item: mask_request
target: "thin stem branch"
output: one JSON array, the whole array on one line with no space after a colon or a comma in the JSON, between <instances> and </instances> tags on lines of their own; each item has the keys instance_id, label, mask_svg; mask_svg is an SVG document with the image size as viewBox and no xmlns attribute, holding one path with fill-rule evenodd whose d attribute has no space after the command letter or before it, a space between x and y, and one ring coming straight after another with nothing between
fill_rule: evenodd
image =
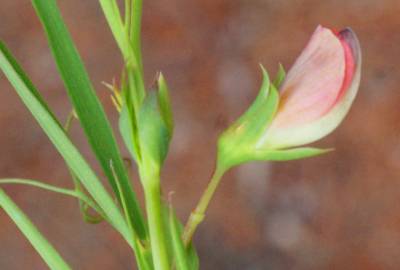
<instances>
[{"instance_id":1,"label":"thin stem branch","mask_svg":"<svg viewBox=\"0 0 400 270\"><path fill-rule=\"evenodd\" d=\"M69 196L71 196L83 201L89 206L103 216L104 216L104 214L102 210L87 196L84 193L73 190L58 187L37 181L33 180L23 179L2 179L1 181L0 179L0 184L13 184L28 185L46 190Z\"/></svg>"},{"instance_id":2,"label":"thin stem branch","mask_svg":"<svg viewBox=\"0 0 400 270\"><path fill-rule=\"evenodd\" d=\"M205 216L205 213L210 202L218 186L223 175L226 170L219 166L217 166L206 189L202 195L202 196L194 211L193 210L186 225L182 236L184 244L187 246L190 244L194 233L199 225L203 220Z\"/></svg>"}]
</instances>

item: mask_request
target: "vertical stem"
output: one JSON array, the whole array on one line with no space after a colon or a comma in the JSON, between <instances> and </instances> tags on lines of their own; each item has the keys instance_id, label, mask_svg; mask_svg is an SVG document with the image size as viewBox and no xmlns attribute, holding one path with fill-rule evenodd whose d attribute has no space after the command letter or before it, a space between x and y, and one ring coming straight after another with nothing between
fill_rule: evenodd
<instances>
[{"instance_id":1,"label":"vertical stem","mask_svg":"<svg viewBox=\"0 0 400 270\"><path fill-rule=\"evenodd\" d=\"M169 270L169 265L166 246L164 229L162 216L161 201L161 191L159 182L159 176L154 176L150 179L145 177L143 179L146 183L144 186L146 207L149 227L151 248L152 252L153 261L155 270Z\"/></svg>"},{"instance_id":2,"label":"vertical stem","mask_svg":"<svg viewBox=\"0 0 400 270\"><path fill-rule=\"evenodd\" d=\"M131 11L132 17L130 21L131 22L130 29L130 33L131 41L136 60L137 71L135 75L137 83L136 87L137 87L138 94L140 98L144 98L145 94L145 90L144 79L142 56L141 49L141 28L142 22L141 24L142 16L142 0L131 0L132 9Z\"/></svg>"},{"instance_id":3,"label":"vertical stem","mask_svg":"<svg viewBox=\"0 0 400 270\"><path fill-rule=\"evenodd\" d=\"M210 181L199 202L195 209L191 214L187 223L184 230L182 237L185 244L187 246L189 245L192 239L194 233L198 226L203 220L205 216L205 212L210 202L223 175L226 170L219 166L217 166Z\"/></svg>"},{"instance_id":4,"label":"vertical stem","mask_svg":"<svg viewBox=\"0 0 400 270\"><path fill-rule=\"evenodd\" d=\"M145 94L145 88L143 74L143 67L141 49L141 30L142 8L142 0L125 0L125 9L129 12L126 12L126 16L130 16L125 21L125 27L127 36L134 55L135 62L133 67L132 63L126 62L130 88L135 89L135 95L138 102L141 103L144 98Z\"/></svg>"},{"instance_id":5,"label":"vertical stem","mask_svg":"<svg viewBox=\"0 0 400 270\"><path fill-rule=\"evenodd\" d=\"M131 0L125 0L124 8L125 10L125 27L130 27L131 23L131 9L132 11L131 4Z\"/></svg>"},{"instance_id":6,"label":"vertical stem","mask_svg":"<svg viewBox=\"0 0 400 270\"><path fill-rule=\"evenodd\" d=\"M133 48L136 55L137 60L137 64L142 74L143 72L142 62L141 51L141 28L142 12L143 0L131 0L132 2L132 9L131 11L132 17L130 21L131 22L130 29L130 33L131 40L133 44Z\"/></svg>"}]
</instances>

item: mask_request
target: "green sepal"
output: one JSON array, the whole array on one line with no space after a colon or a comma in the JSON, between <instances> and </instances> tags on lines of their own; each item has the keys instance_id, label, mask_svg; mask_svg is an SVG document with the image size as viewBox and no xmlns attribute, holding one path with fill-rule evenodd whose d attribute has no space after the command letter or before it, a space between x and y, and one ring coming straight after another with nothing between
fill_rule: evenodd
<instances>
[{"instance_id":1,"label":"green sepal","mask_svg":"<svg viewBox=\"0 0 400 270\"><path fill-rule=\"evenodd\" d=\"M161 114L167 127L170 134L172 135L174 127L173 116L172 111L169 94L169 90L166 82L164 77L162 73L160 73L159 76L157 83L158 85L158 99L160 107Z\"/></svg>"},{"instance_id":2,"label":"green sepal","mask_svg":"<svg viewBox=\"0 0 400 270\"><path fill-rule=\"evenodd\" d=\"M138 134L142 159L142 161L146 163L146 167L150 165L152 167L146 169L159 169L166 157L168 150L171 137L171 133L169 128L163 117L159 100L159 95L155 92L150 92L148 96L145 99L139 111L138 120Z\"/></svg>"},{"instance_id":3,"label":"green sepal","mask_svg":"<svg viewBox=\"0 0 400 270\"><path fill-rule=\"evenodd\" d=\"M256 98L251 105L243 115L239 117L239 119L234 123L230 129L236 129L245 124L257 116L260 109L261 109L268 98L270 90L270 85L271 85L269 77L267 72L264 67L261 64L260 66L262 73L263 78L261 87L258 94Z\"/></svg>"},{"instance_id":4,"label":"green sepal","mask_svg":"<svg viewBox=\"0 0 400 270\"><path fill-rule=\"evenodd\" d=\"M279 89L285 78L286 77L286 73L282 64L279 64L278 70L277 74L273 83L276 88Z\"/></svg>"},{"instance_id":5,"label":"green sepal","mask_svg":"<svg viewBox=\"0 0 400 270\"><path fill-rule=\"evenodd\" d=\"M123 98L124 102L120 112L119 125L120 132L124 142L134 160L139 163L145 159L146 163L151 162L160 168L166 156L173 131L173 122L172 113L167 85L164 77L160 73L157 83L158 91L154 91L149 93L140 105L140 108L134 109L139 106L133 102L134 89L123 87Z\"/></svg>"},{"instance_id":6,"label":"green sepal","mask_svg":"<svg viewBox=\"0 0 400 270\"><path fill-rule=\"evenodd\" d=\"M138 157L140 156L138 152L139 150L135 142L136 138L136 133L134 132L134 128L129 110L126 104L124 104L121 109L119 120L119 130L126 147L134 160L137 162L139 161Z\"/></svg>"},{"instance_id":7,"label":"green sepal","mask_svg":"<svg viewBox=\"0 0 400 270\"><path fill-rule=\"evenodd\" d=\"M218 161L220 166L227 168L237 165L248 160L256 149L258 140L265 132L271 123L278 108L279 102L279 95L275 86L271 84L266 70L261 66L263 77L263 82L259 93L255 100L245 113L229 128L220 136L218 143Z\"/></svg>"},{"instance_id":8,"label":"green sepal","mask_svg":"<svg viewBox=\"0 0 400 270\"><path fill-rule=\"evenodd\" d=\"M254 153L254 160L275 161L284 161L300 159L305 158L312 157L324 154L335 150L331 148L329 149L323 149L308 147L301 147L299 148L288 149L280 150L264 150L266 151L259 150Z\"/></svg>"}]
</instances>

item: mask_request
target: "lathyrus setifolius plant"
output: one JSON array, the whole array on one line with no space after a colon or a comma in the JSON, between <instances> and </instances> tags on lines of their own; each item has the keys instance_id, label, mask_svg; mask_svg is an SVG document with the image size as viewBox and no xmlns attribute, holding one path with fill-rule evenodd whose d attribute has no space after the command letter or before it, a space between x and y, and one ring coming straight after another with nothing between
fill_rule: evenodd
<instances>
[{"instance_id":1,"label":"lathyrus setifolius plant","mask_svg":"<svg viewBox=\"0 0 400 270\"><path fill-rule=\"evenodd\" d=\"M145 211L140 207L122 156L117 145L113 131L88 75L84 65L67 29L55 0L31 0L45 31L52 54L72 105L73 109L65 125L58 119L17 61L3 43L0 44L0 68L8 79L19 96L63 158L72 176L74 187L71 189L58 187L39 181L24 179L2 179L0 184L21 184L30 185L77 198L85 221L96 223L104 219L125 239L135 255L137 265L139 270L192 270L199 269L197 254L190 245L184 245L181 237L183 226L176 217L173 208L161 198L160 173L167 151L173 128L172 116L165 79L160 74L155 85L147 89L144 82L140 40L142 4L141 0L124 0L125 13L122 17L117 1L113 0L99 0L100 4L123 58L123 73L120 86L110 85L115 93L113 100L120 112L120 131L126 145L137 166L145 197ZM45 238L16 204L0 188L0 206L11 217L18 227L51 269L60 270L72 268ZM88 142L111 188L110 192L74 144L69 136L68 131L74 118L79 120Z\"/></svg>"},{"instance_id":2,"label":"lathyrus setifolius plant","mask_svg":"<svg viewBox=\"0 0 400 270\"><path fill-rule=\"evenodd\" d=\"M353 32L349 28L337 33L319 26L307 46L287 74L281 68L276 79L271 83L266 72L262 67L263 81L260 92L255 101L239 119L221 135L218 144L218 156L214 175L184 229L177 218L170 203L162 196L160 175L173 132L173 122L166 79L159 73L155 83L148 88L144 82L140 38L142 2L138 0L124 0L125 13L122 17L116 0L103 0L99 1L123 58L123 70L119 84L107 85L114 92L112 99L119 113L119 129L126 147L135 162L144 193L145 215L139 204L109 122L75 46L65 25L55 0L31 0L44 28L53 56L73 108L65 126L61 123L5 45L0 42L0 67L21 99L59 152L71 173L74 185L72 189L57 187L43 182L25 179L2 179L0 183L26 184L78 198L84 220L94 224L104 219L119 233L132 249L139 270L199 270L199 262L191 241L197 226L203 220L205 212L223 174L230 168L245 162L258 161L289 160L313 156L330 151L302 146L324 137L338 126L348 111L357 91L360 78L361 56L358 42ZM72 269L69 265L10 198L0 188L0 205L16 224L51 269L60 270ZM111 193L106 187L69 137L68 131L73 119L78 119L90 146L110 186Z\"/></svg>"},{"instance_id":3,"label":"lathyrus setifolius plant","mask_svg":"<svg viewBox=\"0 0 400 270\"><path fill-rule=\"evenodd\" d=\"M276 78L272 83L265 69L261 67L263 79L262 85L258 95L253 103L242 116L238 119L225 131L220 135L218 143L218 155L214 174L208 186L196 208L192 213L184 233L184 242L189 243L196 228L203 219L205 212L222 176L228 169L246 162L255 161L283 161L292 160L315 156L331 151L331 149L321 149L302 146L323 138L334 130L343 120L350 108L359 88L361 68L361 53L359 43L355 34L351 29L346 29L336 32L322 26L318 26L307 45L286 75L281 65Z\"/></svg>"}]
</instances>

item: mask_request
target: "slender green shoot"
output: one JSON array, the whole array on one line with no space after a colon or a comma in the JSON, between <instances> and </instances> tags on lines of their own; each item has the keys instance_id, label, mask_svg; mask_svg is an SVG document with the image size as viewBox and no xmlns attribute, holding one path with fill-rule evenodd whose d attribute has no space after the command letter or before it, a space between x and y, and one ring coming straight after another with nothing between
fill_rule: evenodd
<instances>
[{"instance_id":1,"label":"slender green shoot","mask_svg":"<svg viewBox=\"0 0 400 270\"><path fill-rule=\"evenodd\" d=\"M64 260L51 244L46 240L35 226L30 220L23 212L8 196L1 188L0 191L0 206L10 217L39 254L51 270L70 270L72 269Z\"/></svg>"}]
</instances>

